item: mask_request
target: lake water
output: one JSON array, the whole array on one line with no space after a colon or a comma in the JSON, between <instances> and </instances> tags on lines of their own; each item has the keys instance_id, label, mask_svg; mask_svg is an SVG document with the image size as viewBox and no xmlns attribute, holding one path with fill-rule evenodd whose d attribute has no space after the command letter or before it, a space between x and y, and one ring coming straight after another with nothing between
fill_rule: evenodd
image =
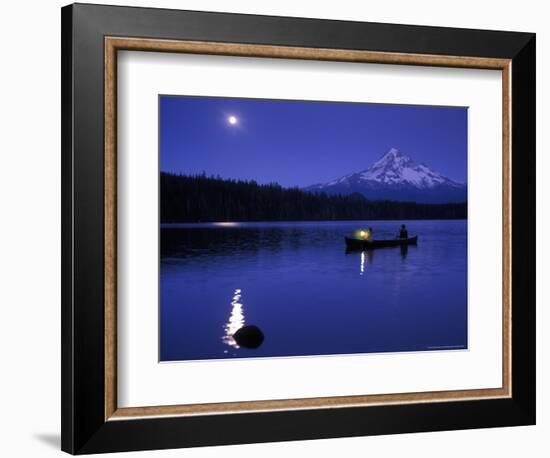
<instances>
[{"instance_id":1,"label":"lake water","mask_svg":"<svg viewBox=\"0 0 550 458\"><path fill-rule=\"evenodd\" d=\"M229 223L161 225L160 297L160 360L166 361L253 357L263 357L467 349L467 221L448 221L406 221L410 235L419 235L418 246L377 249L367 252L346 253L344 236L353 234L356 229L372 226L377 238L394 238L402 221L340 222ZM243 325L256 325L264 335L263 343L256 349L239 346L232 336Z\"/></svg>"}]
</instances>

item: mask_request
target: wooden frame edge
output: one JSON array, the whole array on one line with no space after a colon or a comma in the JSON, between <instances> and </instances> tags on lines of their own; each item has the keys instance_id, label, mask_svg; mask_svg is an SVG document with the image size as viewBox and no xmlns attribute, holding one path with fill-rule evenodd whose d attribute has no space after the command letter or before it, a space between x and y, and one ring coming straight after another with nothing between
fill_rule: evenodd
<instances>
[{"instance_id":1,"label":"wooden frame edge","mask_svg":"<svg viewBox=\"0 0 550 458\"><path fill-rule=\"evenodd\" d=\"M508 397L512 397L512 265L512 63L510 59L502 69L502 182L503 186L502 195L502 226L503 230L502 237L502 323L503 352L502 359L503 381L503 388L506 392Z\"/></svg>"},{"instance_id":2,"label":"wooden frame edge","mask_svg":"<svg viewBox=\"0 0 550 458\"><path fill-rule=\"evenodd\" d=\"M418 65L467 68L498 69L504 69L511 59L455 56L427 54L418 54L325 48L310 48L286 46L196 41L115 37L108 36L104 38L106 46L118 50L183 53L245 57L257 57L312 60L366 63L374 63L408 65Z\"/></svg>"},{"instance_id":3,"label":"wooden frame edge","mask_svg":"<svg viewBox=\"0 0 550 458\"><path fill-rule=\"evenodd\" d=\"M112 421L138 419L146 417L189 416L229 414L278 411L337 408L361 407L381 405L427 403L456 401L465 401L489 399L500 399L509 397L504 388L490 389L466 390L431 392L370 395L328 397L293 399L237 402L198 404L136 407L117 408L107 420Z\"/></svg>"},{"instance_id":4,"label":"wooden frame edge","mask_svg":"<svg viewBox=\"0 0 550 458\"><path fill-rule=\"evenodd\" d=\"M105 420L111 417L117 409L117 334L116 323L117 317L116 294L117 262L116 258L117 244L117 171L116 146L117 141L116 128L117 73L116 64L116 49L109 41L105 40L104 52L105 56L104 106L104 156L104 207L105 226L104 231L104 274L105 314L104 318L105 332L104 340L105 348L105 393L104 400Z\"/></svg>"},{"instance_id":5,"label":"wooden frame edge","mask_svg":"<svg viewBox=\"0 0 550 458\"><path fill-rule=\"evenodd\" d=\"M105 392L104 401L105 421L127 420L148 417L184 416L272 411L354 407L364 406L508 398L512 396L511 347L512 343L511 328L511 124L511 59L415 54L319 48L308 48L281 46L115 37L105 36L104 41L104 62L105 66L104 97L105 106L104 121L105 187L104 191L105 219L104 239L105 245L104 287L105 297ZM502 178L503 182L502 203L503 243L502 247L503 265L502 317L503 321L502 337L503 347L502 358L503 386L499 388L411 393L329 397L199 404L118 408L117 402L116 297L116 250L117 240L116 217L116 124L117 50L220 55L247 57L261 57L329 61L489 69L502 70L502 153L503 163Z\"/></svg>"}]
</instances>

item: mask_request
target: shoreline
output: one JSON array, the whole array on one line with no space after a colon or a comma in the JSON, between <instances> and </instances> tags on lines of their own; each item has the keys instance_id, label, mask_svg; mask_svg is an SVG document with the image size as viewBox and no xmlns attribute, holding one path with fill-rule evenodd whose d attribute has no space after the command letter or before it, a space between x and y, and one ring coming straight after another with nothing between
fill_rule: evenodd
<instances>
[{"instance_id":1,"label":"shoreline","mask_svg":"<svg viewBox=\"0 0 550 458\"><path fill-rule=\"evenodd\" d=\"M468 221L468 218L449 218L447 219L363 219L359 220L355 219L351 220L279 220L249 221L211 221L189 222L161 222L159 226L166 229L180 227L195 227L199 226L210 227L237 227L241 225L272 225L295 224L300 224L339 223L353 223L364 224L375 221L380 222L394 222L397 224L405 221L409 222L414 221L426 222L431 221Z\"/></svg>"}]
</instances>

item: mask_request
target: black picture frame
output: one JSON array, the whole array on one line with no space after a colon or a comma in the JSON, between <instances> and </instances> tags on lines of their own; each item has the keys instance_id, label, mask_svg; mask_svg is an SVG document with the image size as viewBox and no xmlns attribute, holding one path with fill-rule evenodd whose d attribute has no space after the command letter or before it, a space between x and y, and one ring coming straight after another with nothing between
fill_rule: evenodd
<instances>
[{"instance_id":1,"label":"black picture frame","mask_svg":"<svg viewBox=\"0 0 550 458\"><path fill-rule=\"evenodd\" d=\"M525 33L339 21L79 4L62 7L62 403L62 450L76 454L356 436L536 424L535 398L535 252L535 34ZM105 36L131 37L374 51L386 52L511 59L512 129L512 221L521 231L512 231L512 394L511 398L402 404L212 415L182 416L106 421L104 407L105 389L104 256L104 41Z\"/></svg>"}]
</instances>

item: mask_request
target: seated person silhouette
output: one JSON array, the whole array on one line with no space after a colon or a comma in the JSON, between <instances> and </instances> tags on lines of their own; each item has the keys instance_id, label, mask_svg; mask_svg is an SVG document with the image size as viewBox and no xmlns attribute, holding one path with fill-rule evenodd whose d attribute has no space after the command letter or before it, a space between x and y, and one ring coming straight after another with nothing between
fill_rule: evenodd
<instances>
[{"instance_id":1,"label":"seated person silhouette","mask_svg":"<svg viewBox=\"0 0 550 458\"><path fill-rule=\"evenodd\" d=\"M402 223L401 228L399 234L399 238L403 238L404 239L408 238L408 232L405 225L403 224Z\"/></svg>"},{"instance_id":2,"label":"seated person silhouette","mask_svg":"<svg viewBox=\"0 0 550 458\"><path fill-rule=\"evenodd\" d=\"M372 241L374 238L374 231L372 227L369 227L368 229L368 233L367 240Z\"/></svg>"}]
</instances>

